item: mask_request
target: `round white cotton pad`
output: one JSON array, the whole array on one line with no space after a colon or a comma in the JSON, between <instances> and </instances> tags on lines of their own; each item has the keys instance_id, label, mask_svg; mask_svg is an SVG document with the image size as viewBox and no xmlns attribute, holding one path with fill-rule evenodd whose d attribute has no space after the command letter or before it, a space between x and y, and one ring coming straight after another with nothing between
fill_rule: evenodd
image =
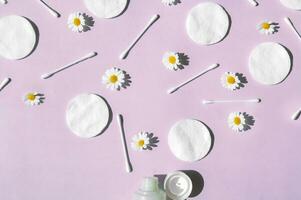
<instances>
[{"instance_id":1,"label":"round white cotton pad","mask_svg":"<svg viewBox=\"0 0 301 200\"><path fill-rule=\"evenodd\" d=\"M210 132L206 125L199 121L190 119L186 119L180 121L173 125L169 132L168 139L169 148L176 157L181 160L191 162L199 160L206 156L210 150L212 144L212 140Z\"/></svg>"},{"instance_id":2,"label":"round white cotton pad","mask_svg":"<svg viewBox=\"0 0 301 200\"><path fill-rule=\"evenodd\" d=\"M121 14L127 6L128 0L84 0L86 6L88 10L98 17L103 18L112 18L117 16Z\"/></svg>"},{"instance_id":3,"label":"round white cotton pad","mask_svg":"<svg viewBox=\"0 0 301 200\"><path fill-rule=\"evenodd\" d=\"M90 138L99 135L107 126L109 121L110 115L109 109L107 104L103 98L97 95L93 94L81 94L72 99L69 103L67 108L66 115L66 121L68 126L74 134L80 137L86 138Z\"/></svg>"},{"instance_id":4,"label":"round white cotton pad","mask_svg":"<svg viewBox=\"0 0 301 200\"><path fill-rule=\"evenodd\" d=\"M283 81L288 75L290 71L291 67L291 59L289 54L287 50L280 44L271 42L262 43L257 46L253 49L249 58L249 70L253 78L257 81L262 84L271 85L279 83Z\"/></svg>"},{"instance_id":5,"label":"round white cotton pad","mask_svg":"<svg viewBox=\"0 0 301 200\"><path fill-rule=\"evenodd\" d=\"M230 20L228 15L224 8L219 5L215 3L209 2L204 2L206 3L201 3L196 6L192 8L188 15L186 22L186 29L189 36L192 40L198 44L204 45L208 45L217 43L221 41L227 34L230 27Z\"/></svg>"},{"instance_id":6,"label":"round white cotton pad","mask_svg":"<svg viewBox=\"0 0 301 200\"><path fill-rule=\"evenodd\" d=\"M37 40L35 30L31 24L26 18L19 16L11 15L0 18L0 54L3 58L14 60L21 59L29 55L33 50L35 46Z\"/></svg>"},{"instance_id":7,"label":"round white cotton pad","mask_svg":"<svg viewBox=\"0 0 301 200\"><path fill-rule=\"evenodd\" d=\"M296 10L301 10L301 0L280 0L280 1L285 7Z\"/></svg>"}]
</instances>

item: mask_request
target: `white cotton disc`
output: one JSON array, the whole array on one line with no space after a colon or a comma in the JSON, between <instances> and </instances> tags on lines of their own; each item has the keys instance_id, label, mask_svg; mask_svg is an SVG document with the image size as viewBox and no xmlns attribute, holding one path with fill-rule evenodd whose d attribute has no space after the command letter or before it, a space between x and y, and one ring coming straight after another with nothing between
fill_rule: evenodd
<instances>
[{"instance_id":1,"label":"white cotton disc","mask_svg":"<svg viewBox=\"0 0 301 200\"><path fill-rule=\"evenodd\" d=\"M117 16L121 14L127 6L128 0L84 0L86 6L88 10L98 17L101 18L112 18Z\"/></svg>"},{"instance_id":2,"label":"white cotton disc","mask_svg":"<svg viewBox=\"0 0 301 200\"><path fill-rule=\"evenodd\" d=\"M210 132L206 125L199 121L190 119L185 119L187 120L182 120L173 125L169 132L168 139L169 148L175 156L179 159L183 161L193 162L201 159L207 155L212 145L212 140Z\"/></svg>"},{"instance_id":3,"label":"white cotton disc","mask_svg":"<svg viewBox=\"0 0 301 200\"><path fill-rule=\"evenodd\" d=\"M68 126L72 132L76 135L80 137L87 138L95 137L101 133L105 130L107 126L109 121L110 115L109 109L107 104L103 98L97 95L93 94L81 94L72 99L69 103L67 108L66 115L66 121Z\"/></svg>"},{"instance_id":4,"label":"white cotton disc","mask_svg":"<svg viewBox=\"0 0 301 200\"><path fill-rule=\"evenodd\" d=\"M290 56L287 50L281 45L277 43L269 42L265 42L267 43L262 43L257 46L253 49L249 58L249 70L253 78L257 81L262 84L269 85L277 84L283 81L288 75L290 71L292 65Z\"/></svg>"},{"instance_id":5,"label":"white cotton disc","mask_svg":"<svg viewBox=\"0 0 301 200\"><path fill-rule=\"evenodd\" d=\"M192 8L188 15L186 22L186 29L189 36L195 43L203 45L209 45L217 43L221 41L227 34L229 30L230 26L230 20L228 15L224 8L219 5L215 3L209 2L204 2L206 3L201 3L196 6Z\"/></svg>"},{"instance_id":6,"label":"white cotton disc","mask_svg":"<svg viewBox=\"0 0 301 200\"><path fill-rule=\"evenodd\" d=\"M285 7L296 10L301 10L301 0L280 0L280 1Z\"/></svg>"},{"instance_id":7,"label":"white cotton disc","mask_svg":"<svg viewBox=\"0 0 301 200\"><path fill-rule=\"evenodd\" d=\"M26 18L19 16L11 15L0 18L0 55L7 59L14 60L21 59L29 55L33 50L35 46L37 39L35 31L32 25Z\"/></svg>"}]
</instances>

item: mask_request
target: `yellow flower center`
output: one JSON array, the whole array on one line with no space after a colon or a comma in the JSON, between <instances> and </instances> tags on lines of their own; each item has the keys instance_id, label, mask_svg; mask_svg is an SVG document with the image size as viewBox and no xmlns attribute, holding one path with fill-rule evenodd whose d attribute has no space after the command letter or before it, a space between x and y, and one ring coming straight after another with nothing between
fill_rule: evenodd
<instances>
[{"instance_id":1,"label":"yellow flower center","mask_svg":"<svg viewBox=\"0 0 301 200\"><path fill-rule=\"evenodd\" d=\"M230 84L234 84L236 81L234 77L232 76L227 76L227 83Z\"/></svg>"},{"instance_id":2,"label":"yellow flower center","mask_svg":"<svg viewBox=\"0 0 301 200\"><path fill-rule=\"evenodd\" d=\"M81 20L78 18L74 18L74 21L73 22L75 26L77 26L81 25Z\"/></svg>"},{"instance_id":3,"label":"yellow flower center","mask_svg":"<svg viewBox=\"0 0 301 200\"><path fill-rule=\"evenodd\" d=\"M118 77L115 75L111 75L109 79L110 82L114 84L115 83L118 81Z\"/></svg>"},{"instance_id":4,"label":"yellow flower center","mask_svg":"<svg viewBox=\"0 0 301 200\"><path fill-rule=\"evenodd\" d=\"M235 117L233 121L235 125L240 125L241 124L241 120L240 117Z\"/></svg>"},{"instance_id":5,"label":"yellow flower center","mask_svg":"<svg viewBox=\"0 0 301 200\"><path fill-rule=\"evenodd\" d=\"M177 59L176 58L175 56L170 56L169 59L169 63L171 64L175 64Z\"/></svg>"},{"instance_id":6,"label":"yellow flower center","mask_svg":"<svg viewBox=\"0 0 301 200\"><path fill-rule=\"evenodd\" d=\"M37 98L36 97L33 93L29 93L28 95L27 93L27 99L31 101L33 101Z\"/></svg>"},{"instance_id":7,"label":"yellow flower center","mask_svg":"<svg viewBox=\"0 0 301 200\"><path fill-rule=\"evenodd\" d=\"M271 25L269 23L265 22L263 23L262 23L261 27L266 30L268 30L269 29Z\"/></svg>"},{"instance_id":8,"label":"yellow flower center","mask_svg":"<svg viewBox=\"0 0 301 200\"><path fill-rule=\"evenodd\" d=\"M139 147L143 147L145 143L145 141L143 140L139 140L137 144Z\"/></svg>"}]
</instances>

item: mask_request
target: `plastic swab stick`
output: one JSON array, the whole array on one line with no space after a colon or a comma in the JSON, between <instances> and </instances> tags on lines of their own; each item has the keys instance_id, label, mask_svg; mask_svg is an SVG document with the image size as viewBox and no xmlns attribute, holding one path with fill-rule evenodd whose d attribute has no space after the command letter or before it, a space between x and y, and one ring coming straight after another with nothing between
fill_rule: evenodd
<instances>
[{"instance_id":1,"label":"plastic swab stick","mask_svg":"<svg viewBox=\"0 0 301 200\"><path fill-rule=\"evenodd\" d=\"M289 17L285 17L284 20L286 23L286 24L290 25L289 26L298 37L300 40L301 38L301 36L299 32L298 31Z\"/></svg>"},{"instance_id":2,"label":"plastic swab stick","mask_svg":"<svg viewBox=\"0 0 301 200\"><path fill-rule=\"evenodd\" d=\"M203 100L202 103L205 104L223 103L260 103L261 101L260 97L255 99L239 100Z\"/></svg>"},{"instance_id":3,"label":"plastic swab stick","mask_svg":"<svg viewBox=\"0 0 301 200\"><path fill-rule=\"evenodd\" d=\"M121 136L121 137L123 152L125 160L125 164L126 172L129 173L133 171L133 170L130 160L127 146L125 134L123 120L123 118L121 114L118 114L117 117L117 121L118 123Z\"/></svg>"},{"instance_id":4,"label":"plastic swab stick","mask_svg":"<svg viewBox=\"0 0 301 200\"><path fill-rule=\"evenodd\" d=\"M9 78L5 78L0 84L0 91L2 91L11 81L11 79Z\"/></svg>"},{"instance_id":5,"label":"plastic swab stick","mask_svg":"<svg viewBox=\"0 0 301 200\"><path fill-rule=\"evenodd\" d=\"M188 79L188 80L184 82L179 84L178 86L171 88L167 91L168 94L172 94L173 93L182 87L198 78L210 71L219 67L219 64L215 63L217 64L210 65L207 69L204 70L200 73L193 77Z\"/></svg>"},{"instance_id":6,"label":"plastic swab stick","mask_svg":"<svg viewBox=\"0 0 301 200\"><path fill-rule=\"evenodd\" d=\"M49 78L55 74L64 70L70 67L80 63L91 58L95 57L97 54L97 52L92 52L83 57L71 63L64 66L53 71L49 73L44 74L40 77L43 79L45 79Z\"/></svg>"},{"instance_id":7,"label":"plastic swab stick","mask_svg":"<svg viewBox=\"0 0 301 200\"><path fill-rule=\"evenodd\" d=\"M255 7L259 5L257 1L255 0L248 0L251 5Z\"/></svg>"},{"instance_id":8,"label":"plastic swab stick","mask_svg":"<svg viewBox=\"0 0 301 200\"><path fill-rule=\"evenodd\" d=\"M120 58L121 59L126 59L128 55L131 50L137 43L147 31L160 17L160 14L159 16L158 14L153 16L145 27L141 32L129 46L126 50L121 53Z\"/></svg>"},{"instance_id":9,"label":"plastic swab stick","mask_svg":"<svg viewBox=\"0 0 301 200\"><path fill-rule=\"evenodd\" d=\"M43 7L47 9L49 13L55 17L59 18L60 16L60 14L46 3L44 0L38 0L41 4Z\"/></svg>"},{"instance_id":10,"label":"plastic swab stick","mask_svg":"<svg viewBox=\"0 0 301 200\"><path fill-rule=\"evenodd\" d=\"M299 118L301 114L301 108L295 112L292 116L291 118L292 120L296 120L299 119Z\"/></svg>"},{"instance_id":11,"label":"plastic swab stick","mask_svg":"<svg viewBox=\"0 0 301 200\"><path fill-rule=\"evenodd\" d=\"M7 2L7 0L0 0L1 5L2 4L6 4Z\"/></svg>"}]
</instances>

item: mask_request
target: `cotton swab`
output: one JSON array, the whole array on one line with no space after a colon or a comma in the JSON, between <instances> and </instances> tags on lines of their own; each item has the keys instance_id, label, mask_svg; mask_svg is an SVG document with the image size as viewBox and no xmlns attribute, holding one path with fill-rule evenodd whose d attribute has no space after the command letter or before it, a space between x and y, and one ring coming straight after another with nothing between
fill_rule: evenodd
<instances>
[{"instance_id":1,"label":"cotton swab","mask_svg":"<svg viewBox=\"0 0 301 200\"><path fill-rule=\"evenodd\" d=\"M205 104L223 103L260 103L261 101L260 97L255 99L239 100L203 100L202 103Z\"/></svg>"},{"instance_id":2,"label":"cotton swab","mask_svg":"<svg viewBox=\"0 0 301 200\"><path fill-rule=\"evenodd\" d=\"M64 70L70 67L80 63L91 58L95 57L97 54L97 52L92 52L83 57L71 63L64 66L53 71L49 73L44 74L40 77L43 79L45 79L49 78L55 74Z\"/></svg>"},{"instance_id":3,"label":"cotton swab","mask_svg":"<svg viewBox=\"0 0 301 200\"><path fill-rule=\"evenodd\" d=\"M121 53L120 58L121 59L126 59L128 55L131 50L138 42L147 31L160 17L161 16L157 14L153 16L145 27L135 39L129 46L126 50Z\"/></svg>"},{"instance_id":4,"label":"cotton swab","mask_svg":"<svg viewBox=\"0 0 301 200\"><path fill-rule=\"evenodd\" d=\"M126 140L125 133L124 129L123 118L121 114L118 114L117 117L117 121L118 123L121 136L122 145L125 161L126 172L129 173L133 171L133 169L129 158L129 154L128 152Z\"/></svg>"},{"instance_id":5,"label":"cotton swab","mask_svg":"<svg viewBox=\"0 0 301 200\"><path fill-rule=\"evenodd\" d=\"M168 94L172 94L173 93L182 87L198 78L210 71L219 67L219 64L215 63L217 64L210 65L207 69L204 70L200 73L184 82L179 84L178 86L171 88L167 91Z\"/></svg>"},{"instance_id":6,"label":"cotton swab","mask_svg":"<svg viewBox=\"0 0 301 200\"><path fill-rule=\"evenodd\" d=\"M47 9L49 13L55 17L59 18L60 16L60 14L46 3L44 0L38 0L41 4L43 7Z\"/></svg>"},{"instance_id":7,"label":"cotton swab","mask_svg":"<svg viewBox=\"0 0 301 200\"><path fill-rule=\"evenodd\" d=\"M248 0L251 5L255 7L259 5L257 1L255 0Z\"/></svg>"},{"instance_id":8,"label":"cotton swab","mask_svg":"<svg viewBox=\"0 0 301 200\"><path fill-rule=\"evenodd\" d=\"M11 81L11 79L9 78L5 78L0 84L0 91L2 91Z\"/></svg>"},{"instance_id":9,"label":"cotton swab","mask_svg":"<svg viewBox=\"0 0 301 200\"><path fill-rule=\"evenodd\" d=\"M284 20L286 23L287 24L288 24L293 31L298 37L300 40L301 38L301 36L299 32L296 28L293 23L289 17L285 17Z\"/></svg>"},{"instance_id":10,"label":"cotton swab","mask_svg":"<svg viewBox=\"0 0 301 200\"><path fill-rule=\"evenodd\" d=\"M296 120L299 119L299 118L301 114L301 108L299 109L293 114L291 118L292 120Z\"/></svg>"}]
</instances>

